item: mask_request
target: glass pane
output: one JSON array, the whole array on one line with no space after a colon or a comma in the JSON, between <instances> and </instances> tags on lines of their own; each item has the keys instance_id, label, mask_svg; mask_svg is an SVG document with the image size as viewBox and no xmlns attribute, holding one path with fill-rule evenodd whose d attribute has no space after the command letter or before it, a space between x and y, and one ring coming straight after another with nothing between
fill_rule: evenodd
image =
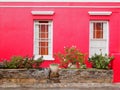
<instances>
[{"instance_id":1,"label":"glass pane","mask_svg":"<svg viewBox=\"0 0 120 90\"><path fill-rule=\"evenodd\" d=\"M97 24L96 21L93 25L93 38L98 39L104 38L103 37L103 23L99 22L101 23L98 22Z\"/></svg>"},{"instance_id":2,"label":"glass pane","mask_svg":"<svg viewBox=\"0 0 120 90\"><path fill-rule=\"evenodd\" d=\"M48 42L39 42L39 46L42 47L48 47Z\"/></svg>"},{"instance_id":3,"label":"glass pane","mask_svg":"<svg viewBox=\"0 0 120 90\"><path fill-rule=\"evenodd\" d=\"M41 25L40 29L42 33L43 32L48 32L48 25Z\"/></svg>"},{"instance_id":4,"label":"glass pane","mask_svg":"<svg viewBox=\"0 0 120 90\"><path fill-rule=\"evenodd\" d=\"M48 37L48 33L40 33L39 36L39 38L45 39L46 38L47 39Z\"/></svg>"},{"instance_id":5,"label":"glass pane","mask_svg":"<svg viewBox=\"0 0 120 90\"><path fill-rule=\"evenodd\" d=\"M42 55L48 55L48 21L42 21L38 22L42 24L39 25L39 41L40 39L39 46L39 54Z\"/></svg>"},{"instance_id":6,"label":"glass pane","mask_svg":"<svg viewBox=\"0 0 120 90\"><path fill-rule=\"evenodd\" d=\"M48 55L48 48L44 47L40 47L39 50L39 54L42 55Z\"/></svg>"},{"instance_id":7,"label":"glass pane","mask_svg":"<svg viewBox=\"0 0 120 90\"><path fill-rule=\"evenodd\" d=\"M41 23L41 25L39 25L39 38L48 38L48 25L45 24L45 23ZM45 24L45 25L44 25Z\"/></svg>"},{"instance_id":8,"label":"glass pane","mask_svg":"<svg viewBox=\"0 0 120 90\"><path fill-rule=\"evenodd\" d=\"M39 54L42 55L48 55L48 42L39 42L39 47L40 45L39 50Z\"/></svg>"}]
</instances>

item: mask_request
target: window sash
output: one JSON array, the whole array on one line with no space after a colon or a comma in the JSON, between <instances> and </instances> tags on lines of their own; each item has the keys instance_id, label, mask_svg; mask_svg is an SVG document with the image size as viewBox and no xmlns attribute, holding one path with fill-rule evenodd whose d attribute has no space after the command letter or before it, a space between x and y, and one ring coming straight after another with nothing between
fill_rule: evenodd
<instances>
[{"instance_id":1,"label":"window sash","mask_svg":"<svg viewBox=\"0 0 120 90\"><path fill-rule=\"evenodd\" d=\"M43 55L42 56L48 57L46 56L51 57L52 57L52 21L44 21L46 22L42 21L35 21L35 27L34 34L35 32L34 37L34 44L35 42L34 49L34 53L37 57L39 54L39 56ZM42 30L41 28L42 26Z\"/></svg>"},{"instance_id":2,"label":"window sash","mask_svg":"<svg viewBox=\"0 0 120 90\"><path fill-rule=\"evenodd\" d=\"M49 36L48 38L49 35L48 30L49 24L48 26L48 21L46 21L46 23L40 21L39 23L41 24L37 26L39 26L39 40L40 38L39 43L39 55L48 55L49 50L48 47L49 41L48 40Z\"/></svg>"},{"instance_id":3,"label":"window sash","mask_svg":"<svg viewBox=\"0 0 120 90\"><path fill-rule=\"evenodd\" d=\"M93 38L96 39L103 39L103 23L101 22L94 22L93 25Z\"/></svg>"}]
</instances>

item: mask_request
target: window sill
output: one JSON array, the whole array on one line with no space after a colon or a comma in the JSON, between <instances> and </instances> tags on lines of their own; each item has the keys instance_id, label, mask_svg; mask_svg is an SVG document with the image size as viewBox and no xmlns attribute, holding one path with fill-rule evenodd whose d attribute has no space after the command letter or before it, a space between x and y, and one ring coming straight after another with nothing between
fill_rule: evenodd
<instances>
[{"instance_id":1,"label":"window sill","mask_svg":"<svg viewBox=\"0 0 120 90\"><path fill-rule=\"evenodd\" d=\"M106 41L108 39L89 39L92 41L97 41L95 40L102 41Z\"/></svg>"},{"instance_id":2,"label":"window sill","mask_svg":"<svg viewBox=\"0 0 120 90\"><path fill-rule=\"evenodd\" d=\"M54 60L54 58L52 56L48 55L43 55L43 60ZM40 55L35 55L34 60L36 60L42 56Z\"/></svg>"}]
</instances>

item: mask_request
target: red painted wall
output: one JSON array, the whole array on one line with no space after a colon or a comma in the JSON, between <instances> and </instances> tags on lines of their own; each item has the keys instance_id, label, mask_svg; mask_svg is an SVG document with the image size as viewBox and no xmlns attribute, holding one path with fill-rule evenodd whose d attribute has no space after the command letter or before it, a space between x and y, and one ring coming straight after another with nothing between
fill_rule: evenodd
<instances>
[{"instance_id":1,"label":"red painted wall","mask_svg":"<svg viewBox=\"0 0 120 90\"><path fill-rule=\"evenodd\" d=\"M15 7L10 8L4 7L0 7L0 57L1 59L5 58L8 59L12 56L20 55L25 56L33 56L33 31L34 27L33 23L35 19L42 20L40 19L47 20L53 20L53 47L53 53L57 53L59 51L63 51L65 45L66 46L70 46L74 45L78 48L88 56L89 52L89 21L92 20L108 20L109 22L109 53L111 54L120 52L120 17L119 19L120 13L120 9L116 8L67 8L46 8L30 7L24 8L26 7L18 8L13 8ZM5 6L3 5L10 6L59 6L76 6L74 5L83 6L106 6L104 5L109 6L111 5L116 6L120 6L120 3L0 3L0 6ZM51 16L33 16L30 12L35 10L39 10L37 11L43 10L48 11L46 10L51 10L55 12L55 14ZM116 75L114 77L114 81L119 83L120 79L117 75L119 75L120 76L117 72L119 72L120 73L119 69L117 69L120 64L120 63L119 59L120 55L118 55L115 59L115 61L113 64L113 67L115 71ZM87 11L112 11L112 15L108 16L90 16ZM59 62L59 61L55 59L54 61L45 61L43 65L43 67L48 67L50 63L55 62ZM90 67L90 63L87 63L87 66ZM116 62L119 62L116 66Z\"/></svg>"}]
</instances>

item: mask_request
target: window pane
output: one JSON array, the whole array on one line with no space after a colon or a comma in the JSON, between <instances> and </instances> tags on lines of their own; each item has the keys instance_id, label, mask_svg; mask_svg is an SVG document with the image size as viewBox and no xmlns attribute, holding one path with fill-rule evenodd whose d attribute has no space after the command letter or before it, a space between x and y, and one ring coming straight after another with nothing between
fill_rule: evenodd
<instances>
[{"instance_id":1,"label":"window pane","mask_svg":"<svg viewBox=\"0 0 120 90\"><path fill-rule=\"evenodd\" d=\"M41 27L41 32L48 32L48 25L41 25L41 26L40 29Z\"/></svg>"},{"instance_id":2,"label":"window pane","mask_svg":"<svg viewBox=\"0 0 120 90\"><path fill-rule=\"evenodd\" d=\"M48 47L48 42L39 42L40 46L42 47L46 46L44 47Z\"/></svg>"},{"instance_id":3,"label":"window pane","mask_svg":"<svg viewBox=\"0 0 120 90\"><path fill-rule=\"evenodd\" d=\"M103 37L103 23L99 22L101 23L98 22L97 24L96 21L93 25L93 38L98 39L104 38Z\"/></svg>"},{"instance_id":4,"label":"window pane","mask_svg":"<svg viewBox=\"0 0 120 90\"><path fill-rule=\"evenodd\" d=\"M39 49L39 54L42 55L48 55L48 49L49 48L41 47Z\"/></svg>"},{"instance_id":5,"label":"window pane","mask_svg":"<svg viewBox=\"0 0 120 90\"><path fill-rule=\"evenodd\" d=\"M42 25L44 24L40 25L39 26L39 37L42 38L48 38L48 25Z\"/></svg>"},{"instance_id":6,"label":"window pane","mask_svg":"<svg viewBox=\"0 0 120 90\"><path fill-rule=\"evenodd\" d=\"M39 44L39 54L42 55L48 55L48 26L49 28L48 24L49 26L48 21L40 21L39 24L40 22L39 29L39 41L40 39Z\"/></svg>"}]
</instances>

